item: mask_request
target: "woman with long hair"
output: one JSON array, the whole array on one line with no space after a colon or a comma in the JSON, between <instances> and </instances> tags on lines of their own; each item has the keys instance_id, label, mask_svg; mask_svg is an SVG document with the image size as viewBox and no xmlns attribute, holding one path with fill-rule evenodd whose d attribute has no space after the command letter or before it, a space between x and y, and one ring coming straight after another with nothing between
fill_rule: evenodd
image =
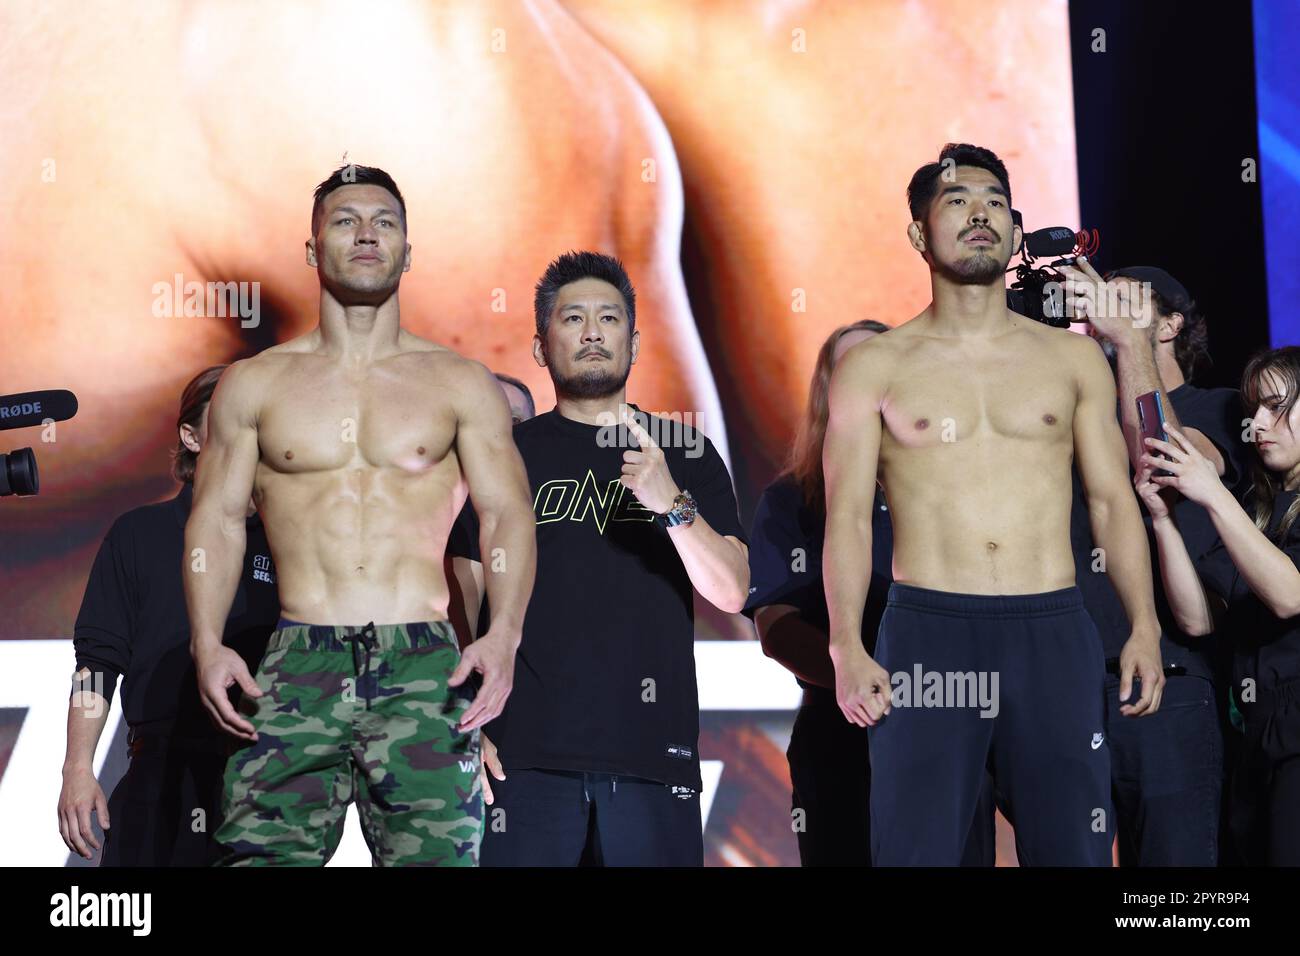
<instances>
[{"instance_id":1,"label":"woman with long hair","mask_svg":"<svg viewBox=\"0 0 1300 956\"><path fill-rule=\"evenodd\" d=\"M1142 471L1134 478L1140 496L1153 517L1164 589L1179 624L1187 634L1197 636L1216 631L1233 644L1233 701L1245 720L1245 740L1230 799L1232 827L1247 863L1300 866L1300 403L1300 347L1290 346L1255 355L1244 371L1241 391L1245 409L1252 415L1246 437L1254 443L1252 487L1240 503L1221 482L1214 466L1177 429L1168 429L1169 442L1147 438ZM1169 487L1207 509L1219 537L1214 547L1195 563L1191 560L1163 492Z\"/></svg>"}]
</instances>

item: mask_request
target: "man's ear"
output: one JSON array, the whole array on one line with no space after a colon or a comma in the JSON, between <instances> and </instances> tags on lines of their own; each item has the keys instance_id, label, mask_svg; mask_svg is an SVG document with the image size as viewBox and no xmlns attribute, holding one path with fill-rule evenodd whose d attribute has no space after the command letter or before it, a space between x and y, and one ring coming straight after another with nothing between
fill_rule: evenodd
<instances>
[{"instance_id":1,"label":"man's ear","mask_svg":"<svg viewBox=\"0 0 1300 956\"><path fill-rule=\"evenodd\" d=\"M925 254L927 245L922 224L918 221L912 221L907 228L907 235L910 243L915 250L923 255Z\"/></svg>"},{"instance_id":2,"label":"man's ear","mask_svg":"<svg viewBox=\"0 0 1300 956\"><path fill-rule=\"evenodd\" d=\"M307 239L305 244L306 248L306 262L309 267L317 268L317 261L314 237Z\"/></svg>"},{"instance_id":3,"label":"man's ear","mask_svg":"<svg viewBox=\"0 0 1300 956\"><path fill-rule=\"evenodd\" d=\"M179 427L178 431L180 440L186 449L196 454L200 453L201 447L192 426L184 424Z\"/></svg>"},{"instance_id":4,"label":"man's ear","mask_svg":"<svg viewBox=\"0 0 1300 956\"><path fill-rule=\"evenodd\" d=\"M1184 315L1180 312L1173 312L1169 316L1161 318L1158 331L1158 341L1164 342L1171 341L1179 335L1183 327L1185 320ZM1163 333L1167 327L1170 333L1167 337Z\"/></svg>"},{"instance_id":5,"label":"man's ear","mask_svg":"<svg viewBox=\"0 0 1300 956\"><path fill-rule=\"evenodd\" d=\"M1023 231L1020 225L1013 225L1012 238L1012 252L1013 256L1021 248L1023 241Z\"/></svg>"},{"instance_id":6,"label":"man's ear","mask_svg":"<svg viewBox=\"0 0 1300 956\"><path fill-rule=\"evenodd\" d=\"M630 345L631 353L630 364L636 364L639 352L640 331L637 330L633 332Z\"/></svg>"},{"instance_id":7,"label":"man's ear","mask_svg":"<svg viewBox=\"0 0 1300 956\"><path fill-rule=\"evenodd\" d=\"M408 243L405 244L405 254L403 272L409 272L411 267L411 252L412 246Z\"/></svg>"},{"instance_id":8,"label":"man's ear","mask_svg":"<svg viewBox=\"0 0 1300 956\"><path fill-rule=\"evenodd\" d=\"M533 338L532 353L535 360L538 366L543 368L547 366L544 344L540 336L535 333Z\"/></svg>"}]
</instances>

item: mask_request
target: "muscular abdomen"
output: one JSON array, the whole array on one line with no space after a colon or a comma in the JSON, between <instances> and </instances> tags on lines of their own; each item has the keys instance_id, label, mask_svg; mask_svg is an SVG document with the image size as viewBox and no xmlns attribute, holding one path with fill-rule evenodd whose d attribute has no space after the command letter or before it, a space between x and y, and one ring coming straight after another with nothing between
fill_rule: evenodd
<instances>
[{"instance_id":1,"label":"muscular abdomen","mask_svg":"<svg viewBox=\"0 0 1300 956\"><path fill-rule=\"evenodd\" d=\"M443 569L443 557L450 528L465 498L454 454L428 471L414 474L395 468L350 468L311 474L285 474L259 468L259 508L266 526L276 568L282 609L287 617L309 623L347 625L438 620L447 619L448 588Z\"/></svg>"}]
</instances>

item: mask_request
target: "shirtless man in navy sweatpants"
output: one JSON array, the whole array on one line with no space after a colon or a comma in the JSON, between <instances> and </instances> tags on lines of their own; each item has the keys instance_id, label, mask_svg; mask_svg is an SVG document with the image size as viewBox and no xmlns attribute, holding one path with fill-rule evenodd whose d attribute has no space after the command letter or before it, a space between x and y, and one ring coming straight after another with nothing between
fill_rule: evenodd
<instances>
[{"instance_id":1,"label":"shirtless man in navy sweatpants","mask_svg":"<svg viewBox=\"0 0 1300 956\"><path fill-rule=\"evenodd\" d=\"M933 302L913 320L850 349L833 374L824 458L828 513L823 564L838 704L850 722L870 727L872 857L875 865L957 865L974 829L982 775L992 772L998 802L1015 829L1021 864L1109 866L1113 836L1108 753L1104 733L1104 664L1101 643L1076 587L1069 531L1072 458L1085 484L1093 532L1133 628L1121 658L1121 712L1136 716L1157 710L1163 683L1147 541L1128 473L1124 440L1115 419L1116 387L1100 347L1089 338L1034 322L1006 308L1004 273L1022 233L1012 222L1010 186L1005 167L988 149L951 144L910 182L908 239L930 268ZM887 496L895 532L892 585L873 660L861 644L860 624L871 568L871 505L878 471ZM1135 676L1141 679L1141 698L1129 701Z\"/></svg>"}]
</instances>

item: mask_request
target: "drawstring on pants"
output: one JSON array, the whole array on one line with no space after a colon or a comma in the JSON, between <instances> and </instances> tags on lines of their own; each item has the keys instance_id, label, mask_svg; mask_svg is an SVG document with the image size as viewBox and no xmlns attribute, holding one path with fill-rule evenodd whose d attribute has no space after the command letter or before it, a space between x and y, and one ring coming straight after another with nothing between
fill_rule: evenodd
<instances>
[{"instance_id":1,"label":"drawstring on pants","mask_svg":"<svg viewBox=\"0 0 1300 956\"><path fill-rule=\"evenodd\" d=\"M354 666L357 673L358 686L363 684L363 677L370 676L371 662L371 652L378 649L374 622L370 622L362 628L359 632L346 634L343 639L351 642ZM367 683L364 690L365 706L368 711L371 707L371 699ZM364 650L364 661L358 657L358 643Z\"/></svg>"}]
</instances>

